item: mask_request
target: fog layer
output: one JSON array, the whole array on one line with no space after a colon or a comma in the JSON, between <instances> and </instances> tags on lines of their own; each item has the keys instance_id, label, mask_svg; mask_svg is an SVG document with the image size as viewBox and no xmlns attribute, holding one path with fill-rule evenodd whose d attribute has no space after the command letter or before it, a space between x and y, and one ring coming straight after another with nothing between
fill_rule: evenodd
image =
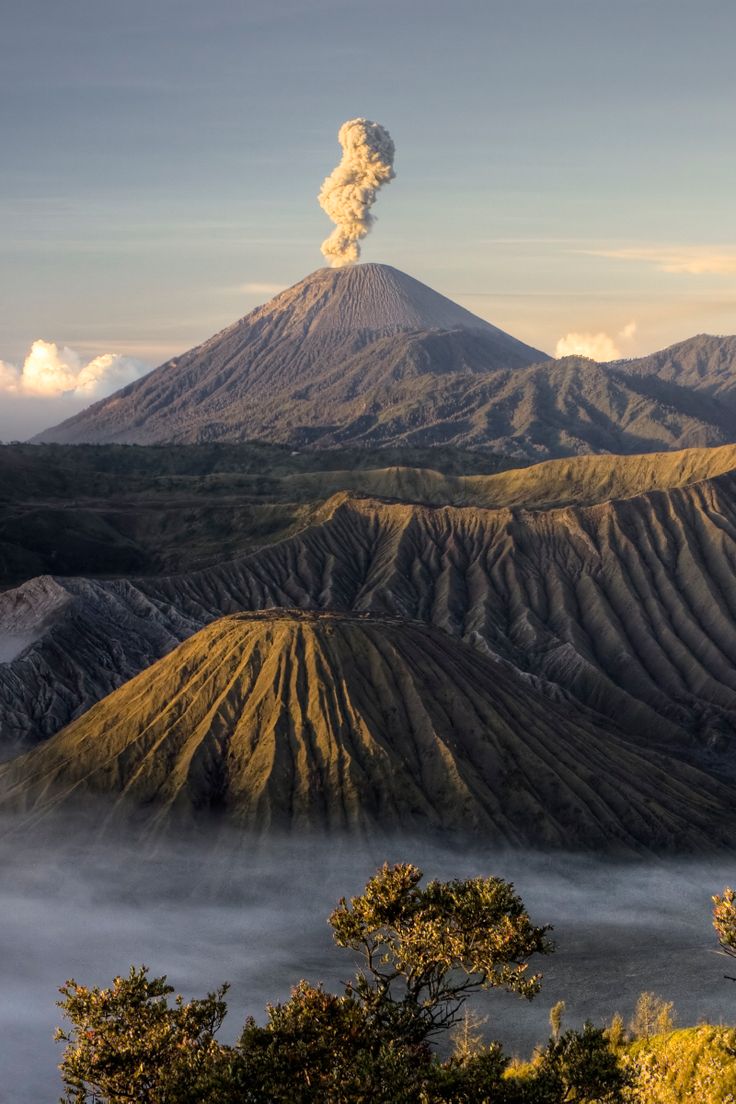
<instances>
[{"instance_id":1,"label":"fog layer","mask_svg":"<svg viewBox=\"0 0 736 1104\"><path fill-rule=\"evenodd\" d=\"M216 851L189 844L163 846L145 860L127 846L74 850L57 839L52 843L6 844L2 851L0 958L0 1037L4 1041L0 1101L35 1104L58 1098L60 1049L51 1039L59 1018L56 989L69 977L88 984L104 984L133 964L145 963L188 996L200 995L226 980L232 983L224 1039L234 1040L248 1012L262 1020L265 1002L288 996L290 987L302 977L336 988L353 973L350 954L333 946L326 918L340 895L356 893L382 861L416 861L429 876L445 878L495 873L513 881L536 922L554 924L557 953L534 964L545 974L542 991L532 1004L495 992L477 1002L488 1017L486 1036L501 1040L509 1052L525 1054L546 1035L549 1007L561 998L567 1002L566 1024L576 1027L587 1017L601 1024L617 1011L629 1018L639 991L650 989L675 1002L681 1024L734 1019L734 987L722 979L728 963L717 955L709 916L710 895L735 879L734 867L715 860L616 864L590 858L446 850L408 839L376 844L279 843L267 848L220 839Z\"/></svg>"}]
</instances>

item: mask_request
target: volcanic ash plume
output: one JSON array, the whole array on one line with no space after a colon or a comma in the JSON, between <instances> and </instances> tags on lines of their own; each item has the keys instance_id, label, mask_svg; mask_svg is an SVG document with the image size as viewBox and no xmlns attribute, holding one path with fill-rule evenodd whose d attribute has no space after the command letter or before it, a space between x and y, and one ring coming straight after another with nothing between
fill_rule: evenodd
<instances>
[{"instance_id":1,"label":"volcanic ash plume","mask_svg":"<svg viewBox=\"0 0 736 1104\"><path fill-rule=\"evenodd\" d=\"M394 144L387 130L379 124L363 118L346 121L341 127L338 136L343 152L342 161L324 181L318 198L322 208L336 224L336 228L322 244L321 250L331 267L340 267L356 263L360 255L359 241L367 235L375 220L370 211L380 187L394 178L393 162L395 150Z\"/></svg>"}]
</instances>

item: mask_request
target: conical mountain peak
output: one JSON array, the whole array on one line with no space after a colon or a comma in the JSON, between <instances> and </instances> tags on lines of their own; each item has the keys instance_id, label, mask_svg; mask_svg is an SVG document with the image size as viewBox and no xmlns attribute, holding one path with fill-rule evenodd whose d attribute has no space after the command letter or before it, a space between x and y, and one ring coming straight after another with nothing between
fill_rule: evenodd
<instances>
[{"instance_id":1,"label":"conical mountain peak","mask_svg":"<svg viewBox=\"0 0 736 1104\"><path fill-rule=\"evenodd\" d=\"M339 269L321 268L223 331L57 427L40 434L35 440L64 442L187 443L259 439L290 444L376 443L387 437L382 422L395 419L395 408L400 407L400 420L415 432L433 434L435 381L438 376L469 379L503 369L519 369L544 358L544 354L523 344L410 276L388 265L363 264ZM447 434L443 427L438 440L445 441Z\"/></svg>"},{"instance_id":2,"label":"conical mountain peak","mask_svg":"<svg viewBox=\"0 0 736 1104\"><path fill-rule=\"evenodd\" d=\"M500 334L500 330L411 276L391 266L377 263L365 263L341 268L320 268L261 308L263 314L283 312L292 324L307 324L310 333L324 332L389 334L414 331L463 329Z\"/></svg>"},{"instance_id":3,"label":"conical mountain peak","mask_svg":"<svg viewBox=\"0 0 736 1104\"><path fill-rule=\"evenodd\" d=\"M635 748L612 726L577 705L549 701L513 671L483 657L470 647L427 625L365 614L273 610L228 616L206 627L157 663L106 698L37 749L0 768L0 811L29 810L35 819L62 808L78 809L81 797L100 799L112 818L132 816L142 830L217 819L257 833L269 830L367 832L405 830L480 835L489 844L624 849L711 844L714 821L727 833L733 822L728 791L689 767Z\"/></svg>"}]
</instances>

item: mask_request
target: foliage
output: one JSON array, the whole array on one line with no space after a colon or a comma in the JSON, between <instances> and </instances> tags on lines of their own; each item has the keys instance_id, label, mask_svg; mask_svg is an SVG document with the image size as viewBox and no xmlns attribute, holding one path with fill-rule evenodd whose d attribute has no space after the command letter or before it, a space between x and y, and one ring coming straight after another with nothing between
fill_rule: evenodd
<instances>
[{"instance_id":1,"label":"foliage","mask_svg":"<svg viewBox=\"0 0 736 1104\"><path fill-rule=\"evenodd\" d=\"M527 977L527 957L551 950L545 928L535 928L511 885L495 878L431 883L420 889L421 871L407 864L383 867L349 904L343 899L330 918L337 944L362 952L363 968L341 996L301 981L286 1002L269 1005L263 1027L249 1017L236 1047L223 1046L214 1038L226 1014L225 986L201 1000L169 1002L173 991L165 977L150 978L146 967L134 968L109 989L88 989L71 980L62 988L60 1005L72 1026L56 1036L67 1044L61 1067L68 1102L80 1104L362 1104L527 1104L618 1103L625 1076L603 1032L589 1026L559 1036L562 1008L556 1005L556 1035L528 1066L511 1065L497 1042L485 1043L479 1030L484 1020L462 1007L468 993L498 985L530 999L539 989L539 976ZM454 1053L441 1061L428 1042L437 1031L455 1024Z\"/></svg>"},{"instance_id":2,"label":"foliage","mask_svg":"<svg viewBox=\"0 0 736 1104\"><path fill-rule=\"evenodd\" d=\"M202 1099L203 1087L211 1085L220 1067L224 1066L228 1052L213 1039L226 1014L225 986L201 999L185 1003L179 995L172 1006L168 1000L174 989L166 983L166 977L148 978L148 967L131 968L128 977L115 977L111 989L87 988L70 979L60 991L64 999L58 1002L72 1026L68 1030L57 1029L56 1038L67 1043L61 1067L66 1101L84 1102L90 1100L144 1102L148 1104L189 1104Z\"/></svg>"},{"instance_id":3,"label":"foliage","mask_svg":"<svg viewBox=\"0 0 736 1104\"><path fill-rule=\"evenodd\" d=\"M511 884L494 877L445 882L431 881L424 889L418 888L423 872L410 864L385 865L368 883L363 893L347 902L344 897L329 918L337 944L360 953L364 965L349 989L364 1005L373 1019L384 1022L385 1028L417 1043L455 1024L467 996L474 991L498 986L530 999L539 991L540 975L527 976L528 958L535 953L548 954L553 948L546 934L549 928L533 926L520 898L514 892Z\"/></svg>"},{"instance_id":4,"label":"foliage","mask_svg":"<svg viewBox=\"0 0 736 1104\"><path fill-rule=\"evenodd\" d=\"M633 1082L626 1098L632 1104L736 1104L736 1029L707 1025L701 1025L635 1041L630 1047L625 1060Z\"/></svg>"},{"instance_id":5,"label":"foliage","mask_svg":"<svg viewBox=\"0 0 736 1104\"><path fill-rule=\"evenodd\" d=\"M564 1001L560 1000L550 1009L549 1018L550 1029L552 1038L557 1040L561 1034L562 1022L566 1006Z\"/></svg>"},{"instance_id":6,"label":"foliage","mask_svg":"<svg viewBox=\"0 0 736 1104\"><path fill-rule=\"evenodd\" d=\"M626 1042L627 1036L623 1018L620 1013L616 1012L613 1016L609 1025L606 1031L606 1036L611 1047L615 1051L621 1049Z\"/></svg>"},{"instance_id":7,"label":"foliage","mask_svg":"<svg viewBox=\"0 0 736 1104\"><path fill-rule=\"evenodd\" d=\"M713 924L722 950L729 956L736 957L736 894L731 887L726 887L721 895L713 895Z\"/></svg>"},{"instance_id":8,"label":"foliage","mask_svg":"<svg viewBox=\"0 0 736 1104\"><path fill-rule=\"evenodd\" d=\"M484 1050L484 1041L481 1029L488 1020L488 1016L482 1016L465 1006L462 1016L451 1032L451 1039L454 1045L453 1058L459 1062L463 1062Z\"/></svg>"},{"instance_id":9,"label":"foliage","mask_svg":"<svg viewBox=\"0 0 736 1104\"><path fill-rule=\"evenodd\" d=\"M289 1002L267 1006L267 1025L260 1027L251 1017L247 1021L239 1043L240 1059L236 1079L242 1090L242 1104L261 1104L285 1102L337 1104L354 1101L374 1101L378 1104L392 1104L398 1092L417 1095L427 1075L431 1057L427 1048L413 1046L371 1030L364 1006L352 995L336 996L302 981L295 987Z\"/></svg>"},{"instance_id":10,"label":"foliage","mask_svg":"<svg viewBox=\"0 0 736 1104\"><path fill-rule=\"evenodd\" d=\"M537 1077L550 1094L549 1100L585 1104L618 1104L624 1100L623 1094L629 1079L607 1041L604 1031L586 1022L581 1032L569 1030L557 1038L552 1038L540 1056L537 1067Z\"/></svg>"},{"instance_id":11,"label":"foliage","mask_svg":"<svg viewBox=\"0 0 736 1104\"><path fill-rule=\"evenodd\" d=\"M630 1031L633 1036L639 1038L647 1038L653 1035L665 1033L673 1029L676 1017L673 1002L668 1002L653 992L645 991L640 994L630 1026Z\"/></svg>"}]
</instances>

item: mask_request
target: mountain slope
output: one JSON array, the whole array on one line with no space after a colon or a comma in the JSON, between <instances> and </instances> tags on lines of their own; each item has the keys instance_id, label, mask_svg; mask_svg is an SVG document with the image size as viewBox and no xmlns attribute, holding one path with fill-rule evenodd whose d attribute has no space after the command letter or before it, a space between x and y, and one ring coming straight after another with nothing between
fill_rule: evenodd
<instances>
[{"instance_id":1,"label":"mountain slope","mask_svg":"<svg viewBox=\"0 0 736 1104\"><path fill-rule=\"evenodd\" d=\"M229 328L52 430L39 434L36 441L153 443L266 438L270 441L309 441L336 417L358 423L374 405L392 401L395 388L426 374L430 378L447 373L478 374L500 367L515 368L543 359L542 355L400 271L384 265L366 264L347 268L318 270Z\"/></svg>"},{"instance_id":2,"label":"mountain slope","mask_svg":"<svg viewBox=\"0 0 736 1104\"><path fill-rule=\"evenodd\" d=\"M717 400L719 404L727 403L732 412L736 406L736 336L718 336L701 334L655 353L635 360L618 362L615 367L628 375L642 377L655 377L681 388L697 392Z\"/></svg>"},{"instance_id":3,"label":"mountain slope","mask_svg":"<svg viewBox=\"0 0 736 1104\"><path fill-rule=\"evenodd\" d=\"M240 610L287 606L385 612L431 623L516 667L552 698L571 697L615 721L633 741L658 744L731 772L736 768L736 605L733 582L736 565L736 473L730 471L705 481L594 505L529 512L518 508L430 507L335 495L305 531L239 560L195 573L162 579L105 581L38 579L0 596L0 645L4 634L15 658L0 665L0 734L4 744L39 741L213 619ZM677 481L719 468L718 454L672 456L670 476ZM549 464L551 492L573 494L578 461ZM630 490L652 478L653 467L645 457L630 464ZM500 473L509 480L508 498L523 502L523 473ZM610 458L599 458L601 492L618 477ZM532 499L544 494L544 467L528 469ZM597 483L580 480L579 494L594 494ZM618 487L626 487L624 461Z\"/></svg>"},{"instance_id":4,"label":"mountain slope","mask_svg":"<svg viewBox=\"0 0 736 1104\"><path fill-rule=\"evenodd\" d=\"M368 264L316 271L227 329L37 438L37 442L203 443L259 440L299 447L487 447L511 456L533 459L602 452L624 453L715 446L736 441L736 338L696 337L649 357L603 365L575 356L554 362L409 276L387 265Z\"/></svg>"},{"instance_id":5,"label":"mountain slope","mask_svg":"<svg viewBox=\"0 0 736 1104\"><path fill-rule=\"evenodd\" d=\"M610 726L604 731L580 708L546 702L520 678L432 628L388 619L278 610L264 614L244 614L217 621L103 701L40 748L0 769L0 811L30 811L36 819L48 811L77 810L94 796L115 802L99 811L133 818L139 828L191 822L193 817L216 813L249 830L391 831L395 829L481 834L486 844L624 849L698 849L728 843L735 827L727 790L690 767L633 748Z\"/></svg>"},{"instance_id":6,"label":"mountain slope","mask_svg":"<svg viewBox=\"0 0 736 1104\"><path fill-rule=\"evenodd\" d=\"M483 449L293 450L274 446L213 444L197 446L58 446L8 445L0 447L0 589L49 573L108 578L115 575L163 575L186 572L236 558L303 529L326 498L340 491L428 504L543 509L566 504L588 504L683 485L736 468L736 446L624 457L606 454L549 461L523 468Z\"/></svg>"}]
</instances>

